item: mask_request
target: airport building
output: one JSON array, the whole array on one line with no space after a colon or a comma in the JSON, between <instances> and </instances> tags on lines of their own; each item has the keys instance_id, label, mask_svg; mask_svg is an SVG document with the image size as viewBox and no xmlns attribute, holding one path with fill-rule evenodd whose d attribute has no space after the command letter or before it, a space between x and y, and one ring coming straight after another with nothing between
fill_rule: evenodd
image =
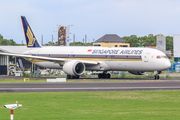
<instances>
[{"instance_id":1,"label":"airport building","mask_svg":"<svg viewBox=\"0 0 180 120\"><path fill-rule=\"evenodd\" d=\"M93 46L97 46L108 47L130 47L130 44L129 43L125 43L126 41L117 35L115 34L107 34L103 36L97 40L96 39L96 43L93 44Z\"/></svg>"},{"instance_id":2,"label":"airport building","mask_svg":"<svg viewBox=\"0 0 180 120\"><path fill-rule=\"evenodd\" d=\"M22 58L18 58L9 56L0 55L0 75L9 75L10 71L8 70L12 68L12 69L16 67L17 63L23 67L23 65L27 67L27 68L31 68L32 64L33 63L29 62L26 60ZM19 54L27 50L27 47L25 46L0 46L0 52L4 52L13 53Z\"/></svg>"}]
</instances>

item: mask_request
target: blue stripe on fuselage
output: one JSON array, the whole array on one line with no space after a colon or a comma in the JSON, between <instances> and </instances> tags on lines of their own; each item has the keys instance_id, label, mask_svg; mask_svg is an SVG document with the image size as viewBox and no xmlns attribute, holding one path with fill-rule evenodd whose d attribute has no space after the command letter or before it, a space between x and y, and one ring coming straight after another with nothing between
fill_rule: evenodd
<instances>
[{"instance_id":1,"label":"blue stripe on fuselage","mask_svg":"<svg viewBox=\"0 0 180 120\"><path fill-rule=\"evenodd\" d=\"M107 58L116 59L141 59L141 56L126 55L84 55L70 54L30 54L33 56L41 56L45 57L60 58L85 58L100 59L109 59Z\"/></svg>"}]
</instances>

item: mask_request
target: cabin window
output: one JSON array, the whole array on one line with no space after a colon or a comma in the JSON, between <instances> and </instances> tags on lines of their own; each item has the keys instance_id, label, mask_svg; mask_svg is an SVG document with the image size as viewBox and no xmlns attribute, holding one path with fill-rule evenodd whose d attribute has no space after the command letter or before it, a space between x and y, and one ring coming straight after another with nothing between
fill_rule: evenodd
<instances>
[{"instance_id":1,"label":"cabin window","mask_svg":"<svg viewBox=\"0 0 180 120\"><path fill-rule=\"evenodd\" d=\"M167 56L161 56L161 58L165 58L166 60Z\"/></svg>"},{"instance_id":2,"label":"cabin window","mask_svg":"<svg viewBox=\"0 0 180 120\"><path fill-rule=\"evenodd\" d=\"M117 47L117 45L114 46Z\"/></svg>"}]
</instances>

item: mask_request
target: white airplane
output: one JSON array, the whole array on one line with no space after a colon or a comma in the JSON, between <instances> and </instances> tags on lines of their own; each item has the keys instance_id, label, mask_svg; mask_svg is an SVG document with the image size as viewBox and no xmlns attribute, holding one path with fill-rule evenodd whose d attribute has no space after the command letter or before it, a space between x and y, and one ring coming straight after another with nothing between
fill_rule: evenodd
<instances>
[{"instance_id":1,"label":"white airplane","mask_svg":"<svg viewBox=\"0 0 180 120\"><path fill-rule=\"evenodd\" d=\"M170 68L171 64L169 60L165 54L159 50L147 48L124 48L118 47L120 48L114 47L84 47L76 46L78 47L61 46L45 47L41 46L27 20L24 16L21 16L22 23L26 42L26 46L30 49L21 54L5 53L0 53L1 55L5 55L18 57L22 57L38 65L41 65L41 62L54 62L56 67L62 68L63 71L67 74L67 78L79 78L79 76L83 74L85 70L88 71L104 71L97 76L100 78L110 78L110 74L106 71L128 71L133 74L139 75L143 75L147 72L156 72L155 79L159 79L159 74L164 70Z\"/></svg>"}]
</instances>

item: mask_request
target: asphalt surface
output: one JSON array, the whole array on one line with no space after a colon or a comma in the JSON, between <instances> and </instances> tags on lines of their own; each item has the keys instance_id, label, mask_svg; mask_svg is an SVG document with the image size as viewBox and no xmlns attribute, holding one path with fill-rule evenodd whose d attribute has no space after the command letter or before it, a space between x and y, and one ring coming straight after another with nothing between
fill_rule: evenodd
<instances>
[{"instance_id":1,"label":"asphalt surface","mask_svg":"<svg viewBox=\"0 0 180 120\"><path fill-rule=\"evenodd\" d=\"M83 83L82 82L76 83L0 83L0 92L68 92L87 91L125 91L150 90L180 90L180 82L178 81L168 81L162 82L162 81L160 82L107 82L103 82Z\"/></svg>"},{"instance_id":2,"label":"asphalt surface","mask_svg":"<svg viewBox=\"0 0 180 120\"><path fill-rule=\"evenodd\" d=\"M137 80L145 80L143 81L150 80L155 80L152 78L114 78L106 79L92 78L82 78L82 77L79 79L67 79L68 82L68 80L72 81L76 81L80 80L83 81L81 80L86 79L88 81L102 81L107 80L109 81L114 80L118 80L116 81L121 80L128 80L132 81ZM24 78L28 78L26 77L13 76L1 75L0 76L0 80L8 79L19 80L24 80ZM30 80L42 80L51 79L55 79L56 77L27 77L30 78ZM170 81L168 79L160 79L163 80ZM173 80L175 80L174 78Z\"/></svg>"}]
</instances>

